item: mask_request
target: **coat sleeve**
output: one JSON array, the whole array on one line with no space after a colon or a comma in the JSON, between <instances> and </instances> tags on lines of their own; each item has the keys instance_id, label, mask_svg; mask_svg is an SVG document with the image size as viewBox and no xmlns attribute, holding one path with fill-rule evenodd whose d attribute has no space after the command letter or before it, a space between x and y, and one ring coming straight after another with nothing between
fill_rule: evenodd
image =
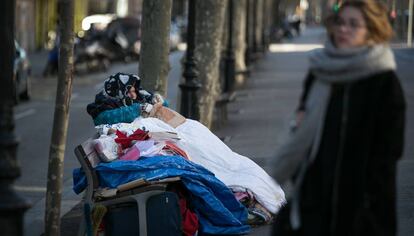
<instances>
[{"instance_id":1,"label":"coat sleeve","mask_svg":"<svg viewBox=\"0 0 414 236\"><path fill-rule=\"evenodd\" d=\"M384 104L382 105L378 115L380 124L378 124L379 129L384 131L381 136L381 143L377 145L385 145L382 147L388 147L384 151L390 156L397 160L403 155L404 141L405 117L406 104L403 91L400 82L395 73L392 73L386 83L384 83L382 89L383 91L382 96L384 99Z\"/></svg>"},{"instance_id":2,"label":"coat sleeve","mask_svg":"<svg viewBox=\"0 0 414 236\"><path fill-rule=\"evenodd\" d=\"M310 72L306 77L303 83L303 88L302 92L297 109L297 111L305 111L305 106L306 100L308 96L310 89L314 81L314 77Z\"/></svg>"},{"instance_id":3,"label":"coat sleeve","mask_svg":"<svg viewBox=\"0 0 414 236\"><path fill-rule=\"evenodd\" d=\"M141 111L139 103L135 103L130 106L127 106L114 109L105 111L99 114L94 120L95 125L108 124L125 123L129 123L133 121L136 118L140 116L140 111Z\"/></svg>"}]
</instances>

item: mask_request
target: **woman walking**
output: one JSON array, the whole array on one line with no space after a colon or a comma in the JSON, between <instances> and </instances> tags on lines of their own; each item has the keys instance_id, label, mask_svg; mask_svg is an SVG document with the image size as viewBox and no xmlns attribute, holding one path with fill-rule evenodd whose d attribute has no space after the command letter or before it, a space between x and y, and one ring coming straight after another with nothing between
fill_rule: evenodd
<instances>
[{"instance_id":1,"label":"woman walking","mask_svg":"<svg viewBox=\"0 0 414 236\"><path fill-rule=\"evenodd\" d=\"M403 146L405 115L405 100L399 81L395 73L396 65L393 54L388 43L392 36L392 29L388 21L387 11L378 0L345 0L335 15L328 20L327 25L328 39L323 49L314 52L310 58L310 67L298 111L297 127L289 140L278 153L275 165L276 172L274 176L280 184L290 179L293 184L293 190L288 203L277 216L272 235L396 235L395 191L396 163L402 154Z\"/></svg>"}]
</instances>

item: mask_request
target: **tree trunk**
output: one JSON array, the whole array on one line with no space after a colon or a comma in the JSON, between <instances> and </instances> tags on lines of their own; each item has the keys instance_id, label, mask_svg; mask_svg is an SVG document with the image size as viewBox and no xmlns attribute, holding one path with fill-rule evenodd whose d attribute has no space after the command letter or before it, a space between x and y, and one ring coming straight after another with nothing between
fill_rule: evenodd
<instances>
[{"instance_id":1,"label":"tree trunk","mask_svg":"<svg viewBox=\"0 0 414 236\"><path fill-rule=\"evenodd\" d=\"M144 0L143 5L141 49L139 67L139 74L142 80L142 84L145 89L149 91L156 91L166 97L167 95L167 77L170 69L169 60L169 36L171 20L171 16L172 0Z\"/></svg>"},{"instance_id":2,"label":"tree trunk","mask_svg":"<svg viewBox=\"0 0 414 236\"><path fill-rule=\"evenodd\" d=\"M202 88L200 90L200 98L199 103L200 109L200 122L209 127L211 127L213 113L215 102L220 92L219 83L219 65L221 49L221 42L223 31L223 25L225 13L225 5L226 1L218 0L198 0L196 8L196 36L195 55L197 62L197 67L199 71L199 79L202 84Z\"/></svg>"},{"instance_id":3,"label":"tree trunk","mask_svg":"<svg viewBox=\"0 0 414 236\"><path fill-rule=\"evenodd\" d=\"M274 37L275 31L279 28L281 23L280 6L280 1L282 0L271 0L272 2L271 13L271 17L272 37Z\"/></svg>"},{"instance_id":4,"label":"tree trunk","mask_svg":"<svg viewBox=\"0 0 414 236\"><path fill-rule=\"evenodd\" d=\"M234 35L233 33L235 39L234 43L236 72L244 72L246 69L245 59L246 41L246 21L247 15L246 8L247 0L240 0L234 5L234 17L233 21L234 27ZM244 74L236 73L236 84L242 84L245 78Z\"/></svg>"},{"instance_id":5,"label":"tree trunk","mask_svg":"<svg viewBox=\"0 0 414 236\"><path fill-rule=\"evenodd\" d=\"M25 202L16 192L13 187L13 183L20 175L20 169L16 158L18 142L14 133L14 122L13 109L16 93L13 78L13 69L15 53L14 36L15 8L15 0L2 1L2 5L0 17L0 36L1 40L0 49L0 56L1 60L0 67L0 127L0 225L1 235L8 236L18 236L23 235L23 214L28 206Z\"/></svg>"},{"instance_id":6,"label":"tree trunk","mask_svg":"<svg viewBox=\"0 0 414 236\"><path fill-rule=\"evenodd\" d=\"M257 46L255 52L257 53L261 53L263 50L262 40L263 22L263 0L255 0L255 4L257 4L255 8L256 14L256 24L254 30L255 28L255 41ZM255 55L258 56L259 54Z\"/></svg>"},{"instance_id":7,"label":"tree trunk","mask_svg":"<svg viewBox=\"0 0 414 236\"><path fill-rule=\"evenodd\" d=\"M47 189L46 198L45 221L45 235L60 235L60 212L62 187L64 152L65 151L69 113L69 107L72 88L73 64L73 28L74 4L72 0L59 0L58 15L60 24L59 29L60 38L58 83L55 106L53 127L48 166Z\"/></svg>"},{"instance_id":8,"label":"tree trunk","mask_svg":"<svg viewBox=\"0 0 414 236\"><path fill-rule=\"evenodd\" d=\"M263 7L263 27L262 40L264 47L264 52L267 52L270 42L271 26L271 15L272 1L270 0L264 0Z\"/></svg>"},{"instance_id":9,"label":"tree trunk","mask_svg":"<svg viewBox=\"0 0 414 236\"><path fill-rule=\"evenodd\" d=\"M250 67L253 61L253 54L255 49L254 34L254 27L255 29L254 22L255 22L254 17L254 1L256 0L247 0L246 5L246 45L245 58L245 62L247 67Z\"/></svg>"},{"instance_id":10,"label":"tree trunk","mask_svg":"<svg viewBox=\"0 0 414 236\"><path fill-rule=\"evenodd\" d=\"M224 18L222 24L223 29L222 30L220 50L220 52L218 82L219 83L218 88L219 93L221 93L225 92L226 88L226 65L227 55L229 48L229 39L228 41L229 35L229 12L230 14L229 7L229 2L232 0L225 0L226 3L224 7L225 8L224 13ZM235 35L233 34L233 39L232 43L233 49L234 51L234 39ZM234 24L233 26L233 32L234 34Z\"/></svg>"}]
</instances>

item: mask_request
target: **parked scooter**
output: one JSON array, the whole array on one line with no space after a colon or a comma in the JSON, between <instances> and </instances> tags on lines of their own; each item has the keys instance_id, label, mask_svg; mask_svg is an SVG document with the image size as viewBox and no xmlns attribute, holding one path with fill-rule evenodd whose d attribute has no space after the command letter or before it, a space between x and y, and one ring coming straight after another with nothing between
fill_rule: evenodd
<instances>
[{"instance_id":1,"label":"parked scooter","mask_svg":"<svg viewBox=\"0 0 414 236\"><path fill-rule=\"evenodd\" d=\"M97 30L91 25L91 29L86 32L84 37L77 37L75 41L75 66L79 72L81 67L86 67L86 71L101 70L106 70L112 61L124 61L126 62L139 59L140 46L139 27L139 21L134 18L118 18L109 23L105 30Z\"/></svg>"},{"instance_id":2,"label":"parked scooter","mask_svg":"<svg viewBox=\"0 0 414 236\"><path fill-rule=\"evenodd\" d=\"M109 52L104 46L102 42L103 38L97 35L92 36L86 36L82 38L78 37L75 38L74 53L75 71L78 72L82 71L82 67L86 72L99 71L105 71L109 68L110 64L110 60L108 56Z\"/></svg>"},{"instance_id":3,"label":"parked scooter","mask_svg":"<svg viewBox=\"0 0 414 236\"><path fill-rule=\"evenodd\" d=\"M123 18L117 18L108 24L106 31L106 35L108 40L106 47L112 53L110 56L111 60L115 61L125 61L138 60L140 52L140 22L137 18L129 17Z\"/></svg>"}]
</instances>

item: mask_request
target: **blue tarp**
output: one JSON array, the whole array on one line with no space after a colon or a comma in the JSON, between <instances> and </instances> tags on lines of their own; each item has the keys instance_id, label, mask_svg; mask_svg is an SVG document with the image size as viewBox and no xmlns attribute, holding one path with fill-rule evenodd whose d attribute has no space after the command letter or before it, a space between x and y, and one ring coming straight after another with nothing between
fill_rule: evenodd
<instances>
[{"instance_id":1,"label":"blue tarp","mask_svg":"<svg viewBox=\"0 0 414 236\"><path fill-rule=\"evenodd\" d=\"M209 171L203 167L185 159L179 156L157 156L148 158L142 157L137 161L116 161L108 163L100 163L95 169L97 173L101 187L106 187L115 188L119 185L141 178L148 180L147 181L177 176L181 177L182 182L191 193L191 200L199 219L201 233L212 234L244 234L250 232L250 226L246 225L247 219L247 209L236 200L232 192L219 180ZM80 168L73 171L74 192L79 193L84 190L87 184L85 174Z\"/></svg>"}]
</instances>

